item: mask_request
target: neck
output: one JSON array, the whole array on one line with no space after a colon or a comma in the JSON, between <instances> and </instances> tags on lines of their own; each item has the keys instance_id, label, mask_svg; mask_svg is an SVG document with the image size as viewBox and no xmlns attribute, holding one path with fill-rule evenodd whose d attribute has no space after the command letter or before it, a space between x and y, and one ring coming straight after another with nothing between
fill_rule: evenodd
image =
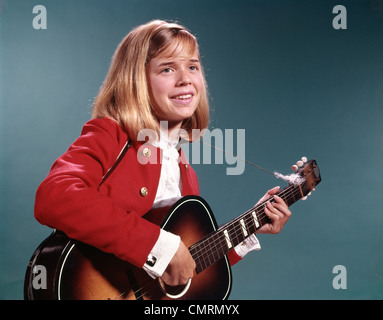
<instances>
[{"instance_id":1,"label":"neck","mask_svg":"<svg viewBox=\"0 0 383 320\"><path fill-rule=\"evenodd\" d=\"M275 202L274 197L272 197L257 205L230 222L222 226L216 231L208 235L192 246L189 249L197 265L196 272L199 273L220 259L237 245L254 233L265 224L271 222L264 211L267 202ZM302 186L289 185L278 193L278 196L282 198L286 203L289 206L305 196L310 190Z\"/></svg>"}]
</instances>

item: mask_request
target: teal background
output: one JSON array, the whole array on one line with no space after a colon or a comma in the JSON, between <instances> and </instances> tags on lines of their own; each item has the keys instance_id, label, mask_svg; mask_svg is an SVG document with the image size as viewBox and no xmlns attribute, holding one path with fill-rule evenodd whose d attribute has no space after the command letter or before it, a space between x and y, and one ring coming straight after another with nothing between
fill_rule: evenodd
<instances>
[{"instance_id":1,"label":"teal background","mask_svg":"<svg viewBox=\"0 0 383 320\"><path fill-rule=\"evenodd\" d=\"M191 1L169 0L38 0L1 0L0 5L0 104L0 181L1 185L0 260L0 299L22 299L24 275L28 260L37 246L51 231L37 223L33 216L35 190L48 172L52 163L79 135L83 124L90 118L91 105L107 72L112 54L120 41L134 26L156 18L176 20L188 27L198 37L211 96L212 116L210 129L246 129L246 159L271 170L289 173L291 165L303 155L318 160L323 180L311 197L290 207L294 215L279 235L259 235L263 250L249 255L232 269L234 281L230 299L383 299L382 223L383 219L382 193L383 135L383 0L297 1L234 0L195 0ZM271 187L286 184L250 166L240 176L227 176L225 164L203 164L193 166L199 177L202 195L210 204L219 223L227 222L249 208ZM38 4L47 6L47 30L34 30L32 8ZM347 30L334 30L332 8L339 3L347 8ZM344 265L347 270L347 289L335 290L332 285L335 265Z\"/></svg>"}]
</instances>

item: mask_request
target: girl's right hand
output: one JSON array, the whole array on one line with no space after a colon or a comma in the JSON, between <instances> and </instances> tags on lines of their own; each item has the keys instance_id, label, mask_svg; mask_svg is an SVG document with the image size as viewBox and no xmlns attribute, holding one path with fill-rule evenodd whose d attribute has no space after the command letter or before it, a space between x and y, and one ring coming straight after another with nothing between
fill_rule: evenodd
<instances>
[{"instance_id":1,"label":"girl's right hand","mask_svg":"<svg viewBox=\"0 0 383 320\"><path fill-rule=\"evenodd\" d=\"M189 279L193 278L195 271L196 265L189 251L183 242L181 241L179 247L162 276L161 278L166 284L170 286L185 285Z\"/></svg>"}]
</instances>

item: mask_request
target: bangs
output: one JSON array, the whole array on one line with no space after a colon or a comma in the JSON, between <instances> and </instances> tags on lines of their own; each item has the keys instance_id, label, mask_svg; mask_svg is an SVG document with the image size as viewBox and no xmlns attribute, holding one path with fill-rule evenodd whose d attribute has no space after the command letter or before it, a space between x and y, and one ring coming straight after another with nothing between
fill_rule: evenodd
<instances>
[{"instance_id":1,"label":"bangs","mask_svg":"<svg viewBox=\"0 0 383 320\"><path fill-rule=\"evenodd\" d=\"M159 56L167 58L176 57L190 57L196 54L199 55L197 40L191 33L184 29L177 27L160 30L160 31L152 37L148 53L148 57L147 62L154 58Z\"/></svg>"}]
</instances>

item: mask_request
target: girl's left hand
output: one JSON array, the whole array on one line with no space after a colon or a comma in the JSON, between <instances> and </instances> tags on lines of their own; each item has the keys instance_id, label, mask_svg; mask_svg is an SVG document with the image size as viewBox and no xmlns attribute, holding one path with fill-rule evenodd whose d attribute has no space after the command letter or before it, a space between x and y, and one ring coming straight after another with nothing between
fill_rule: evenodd
<instances>
[{"instance_id":1,"label":"girl's left hand","mask_svg":"<svg viewBox=\"0 0 383 320\"><path fill-rule=\"evenodd\" d=\"M263 233L276 234L280 232L290 217L291 216L291 212L288 208L287 204L281 198L276 195L281 187L277 186L267 192L258 202L258 203L263 201L273 196L274 195L275 203L267 202L264 211L266 215L270 218L271 222L264 225L257 230L257 233Z\"/></svg>"}]
</instances>

